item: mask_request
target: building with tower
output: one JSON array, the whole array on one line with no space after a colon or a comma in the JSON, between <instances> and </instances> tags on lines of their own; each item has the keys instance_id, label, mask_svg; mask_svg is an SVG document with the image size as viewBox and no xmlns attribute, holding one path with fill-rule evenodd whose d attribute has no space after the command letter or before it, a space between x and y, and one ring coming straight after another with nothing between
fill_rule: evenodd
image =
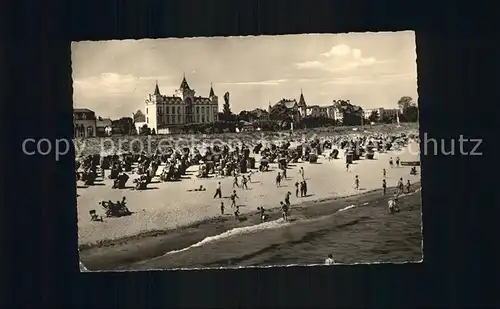
<instances>
[{"instance_id":1,"label":"building with tower","mask_svg":"<svg viewBox=\"0 0 500 309\"><path fill-rule=\"evenodd\" d=\"M218 113L218 98L214 91L213 87L211 86L208 97L196 96L195 90L190 88L189 84L184 76L180 86L172 96L162 95L157 82L153 94L149 94L145 102L145 114L147 126L152 130L154 129L157 134L167 134L180 132L184 125L194 124L211 123L217 121Z\"/></svg>"}]
</instances>

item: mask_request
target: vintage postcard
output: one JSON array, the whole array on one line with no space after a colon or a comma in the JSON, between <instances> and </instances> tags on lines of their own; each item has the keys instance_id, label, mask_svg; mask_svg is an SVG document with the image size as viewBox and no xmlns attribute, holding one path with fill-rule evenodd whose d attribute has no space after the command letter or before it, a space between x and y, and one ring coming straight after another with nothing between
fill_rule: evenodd
<instances>
[{"instance_id":1,"label":"vintage postcard","mask_svg":"<svg viewBox=\"0 0 500 309\"><path fill-rule=\"evenodd\" d=\"M81 269L91 271L212 268L419 262L423 260L420 185L420 148L415 35L413 31L364 33L101 41L72 43L72 60L74 99L74 138L76 149L76 182Z\"/></svg>"}]
</instances>

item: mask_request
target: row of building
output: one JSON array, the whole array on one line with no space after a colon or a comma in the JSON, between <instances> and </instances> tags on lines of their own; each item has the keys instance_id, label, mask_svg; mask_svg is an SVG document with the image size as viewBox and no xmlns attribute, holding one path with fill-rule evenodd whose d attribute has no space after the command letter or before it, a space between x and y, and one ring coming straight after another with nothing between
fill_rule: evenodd
<instances>
[{"instance_id":1,"label":"row of building","mask_svg":"<svg viewBox=\"0 0 500 309\"><path fill-rule=\"evenodd\" d=\"M197 96L195 90L190 87L184 76L178 89L170 96L162 94L157 82L152 94L149 94L144 103L144 113L140 110L133 114L133 120L135 128L138 132L142 126L146 125L158 134L167 134L179 132L185 125L194 124L212 123L218 120L219 100L211 84L208 96ZM323 117L333 119L338 122L342 122L348 107L350 107L349 112L365 119L369 118L372 112L376 110L380 119L395 117L399 111L398 109L387 109L381 108L365 110L358 106L351 105L350 100L335 100L329 106L307 105L302 89L298 100L284 98L273 105L269 104L268 111L258 108L250 112L256 115L261 119L268 119L272 109L281 106L286 108L288 112L297 122L306 117ZM75 137L87 137L103 135L109 135L113 129L111 119L96 117L94 111L79 108L74 110ZM229 101L229 93L225 92L224 99Z\"/></svg>"}]
</instances>

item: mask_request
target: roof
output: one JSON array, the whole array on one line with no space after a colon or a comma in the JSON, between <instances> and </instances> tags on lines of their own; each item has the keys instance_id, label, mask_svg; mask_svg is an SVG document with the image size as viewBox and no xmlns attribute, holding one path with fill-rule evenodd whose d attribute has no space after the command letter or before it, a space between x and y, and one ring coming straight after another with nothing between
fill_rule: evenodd
<instances>
[{"instance_id":1,"label":"roof","mask_svg":"<svg viewBox=\"0 0 500 309\"><path fill-rule=\"evenodd\" d=\"M134 115L133 113L133 118L134 122L146 122L146 116L141 112L143 111L138 110Z\"/></svg>"},{"instance_id":2,"label":"roof","mask_svg":"<svg viewBox=\"0 0 500 309\"><path fill-rule=\"evenodd\" d=\"M211 98L215 96L215 94L212 86L211 84L209 96Z\"/></svg>"},{"instance_id":3,"label":"roof","mask_svg":"<svg viewBox=\"0 0 500 309\"><path fill-rule=\"evenodd\" d=\"M184 76L179 89L182 90L189 90L190 88L185 77L186 76Z\"/></svg>"},{"instance_id":4,"label":"roof","mask_svg":"<svg viewBox=\"0 0 500 309\"><path fill-rule=\"evenodd\" d=\"M111 126L112 124L112 120L109 118L101 118L103 119L98 119L96 122L96 126L98 127L102 127Z\"/></svg>"},{"instance_id":5,"label":"roof","mask_svg":"<svg viewBox=\"0 0 500 309\"><path fill-rule=\"evenodd\" d=\"M287 108L289 109L294 108L294 107L297 103L298 102L294 99L292 100L286 99L282 99L275 105L279 105L279 104L283 105Z\"/></svg>"},{"instance_id":6,"label":"roof","mask_svg":"<svg viewBox=\"0 0 500 309\"><path fill-rule=\"evenodd\" d=\"M302 91L301 89L301 93L298 104L300 107L304 107L307 106L303 95Z\"/></svg>"},{"instance_id":7,"label":"roof","mask_svg":"<svg viewBox=\"0 0 500 309\"><path fill-rule=\"evenodd\" d=\"M75 108L74 107L73 112L89 112L93 113L95 112L91 110L86 108Z\"/></svg>"}]
</instances>

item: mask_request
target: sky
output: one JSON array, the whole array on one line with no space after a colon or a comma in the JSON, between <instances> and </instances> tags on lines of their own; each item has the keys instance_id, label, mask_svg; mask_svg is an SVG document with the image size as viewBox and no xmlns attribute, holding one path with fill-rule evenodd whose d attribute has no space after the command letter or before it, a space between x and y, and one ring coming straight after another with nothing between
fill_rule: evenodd
<instances>
[{"instance_id":1,"label":"sky","mask_svg":"<svg viewBox=\"0 0 500 309\"><path fill-rule=\"evenodd\" d=\"M245 109L266 108L284 98L298 100L302 89L307 105L331 106L333 100L343 99L367 109L382 107L387 108L396 108L398 99L407 95L417 101L417 80L415 36L413 31L364 33L229 37L95 41L72 42L73 99L74 107L92 109L98 116L114 118L129 117L139 109L144 110L144 99L153 92L157 81L162 95L171 95L179 88L184 74L190 86L198 96L208 96L211 83L218 98L221 112L224 92L229 92L232 112L237 113Z\"/></svg>"}]
</instances>

